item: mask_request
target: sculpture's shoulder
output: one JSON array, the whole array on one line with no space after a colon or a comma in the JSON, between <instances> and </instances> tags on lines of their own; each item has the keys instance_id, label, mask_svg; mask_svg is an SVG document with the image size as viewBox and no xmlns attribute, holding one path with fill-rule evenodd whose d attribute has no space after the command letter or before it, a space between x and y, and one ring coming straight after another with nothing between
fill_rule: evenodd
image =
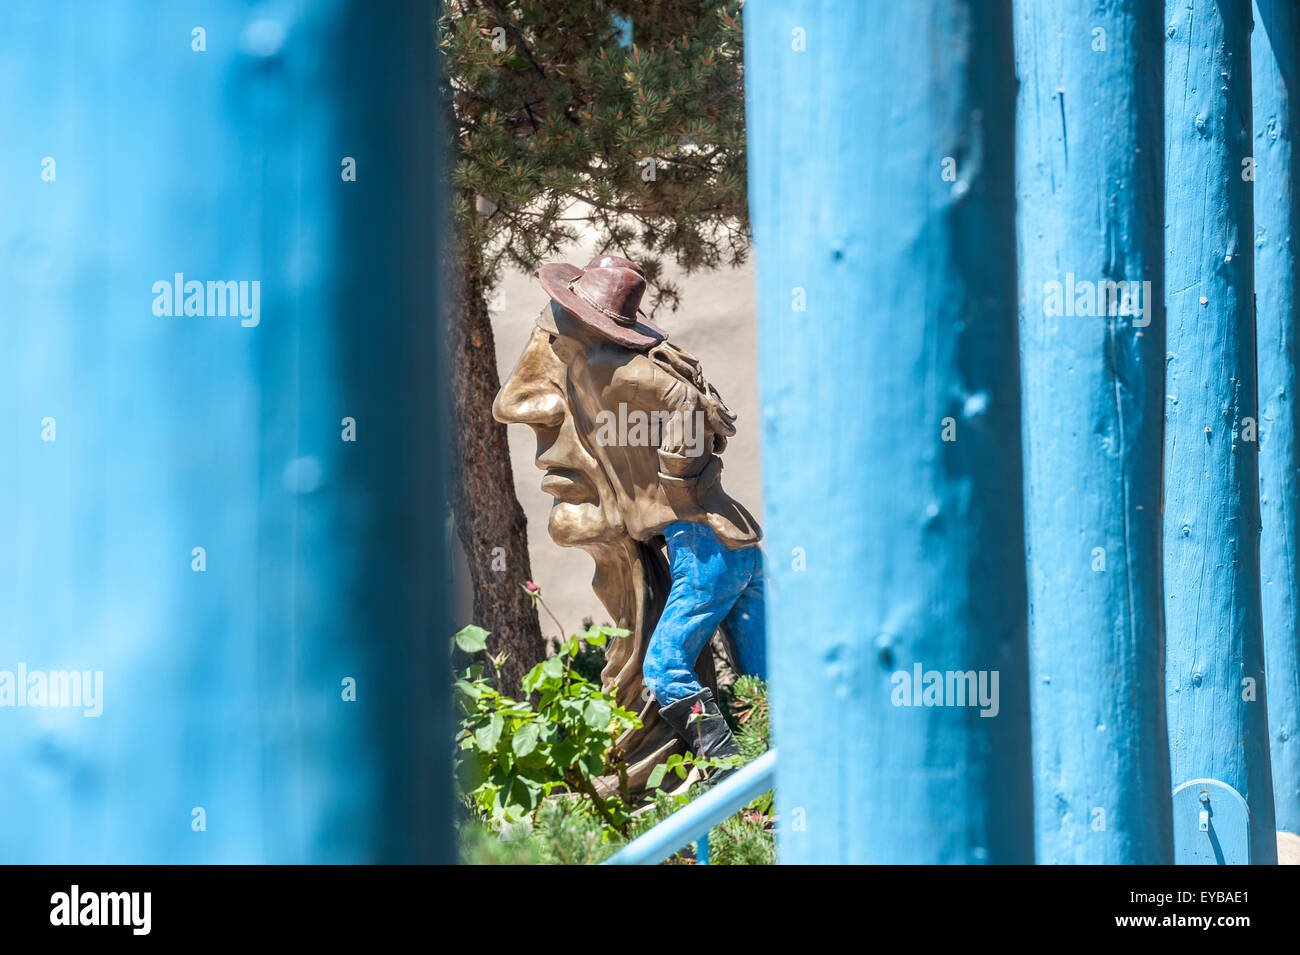
<instances>
[{"instance_id":1,"label":"sculpture's shoulder","mask_svg":"<svg viewBox=\"0 0 1300 955\"><path fill-rule=\"evenodd\" d=\"M593 348L588 357L588 366L593 377L608 397L617 400L635 401L640 404L672 406L681 401L685 394L686 382L646 352L635 351L617 346Z\"/></svg>"}]
</instances>

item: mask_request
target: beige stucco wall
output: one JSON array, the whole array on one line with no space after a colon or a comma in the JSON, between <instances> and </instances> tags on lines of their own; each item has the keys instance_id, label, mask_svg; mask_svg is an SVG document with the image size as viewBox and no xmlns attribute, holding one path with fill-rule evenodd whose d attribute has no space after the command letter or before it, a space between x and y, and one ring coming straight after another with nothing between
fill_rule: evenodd
<instances>
[{"instance_id":1,"label":"beige stucco wall","mask_svg":"<svg viewBox=\"0 0 1300 955\"><path fill-rule=\"evenodd\" d=\"M706 373L737 417L737 432L723 455L723 485L762 521L753 270L751 265L687 276L669 268L669 276L682 290L681 306L675 313L661 309L653 318L675 342L700 358ZM551 608L568 631L576 630L588 615L597 623L607 622L605 612L590 590L593 560L582 550L556 546L545 529L552 499L538 488L542 473L534 464L536 444L532 431L521 425L510 425L508 431L516 493L527 516L531 570ZM533 275L508 273L491 304L500 378L507 379L534 326L534 320L547 298ZM469 622L466 573L462 565L457 572L457 586L461 594L457 626ZM582 266L596 253L591 245L581 245L561 259ZM556 626L543 614L542 631L551 636Z\"/></svg>"}]
</instances>

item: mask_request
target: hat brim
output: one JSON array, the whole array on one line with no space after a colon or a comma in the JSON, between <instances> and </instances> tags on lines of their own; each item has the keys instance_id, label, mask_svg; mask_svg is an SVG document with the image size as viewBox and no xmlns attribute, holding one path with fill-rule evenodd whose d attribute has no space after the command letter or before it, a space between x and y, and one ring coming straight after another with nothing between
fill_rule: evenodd
<instances>
[{"instance_id":1,"label":"hat brim","mask_svg":"<svg viewBox=\"0 0 1300 955\"><path fill-rule=\"evenodd\" d=\"M592 307L567 286L582 274L582 269L566 263L553 263L541 267L536 274L549 297L582 324L603 337L625 347L640 350L653 346L667 339L668 334L651 323L639 311L636 325L624 326Z\"/></svg>"}]
</instances>

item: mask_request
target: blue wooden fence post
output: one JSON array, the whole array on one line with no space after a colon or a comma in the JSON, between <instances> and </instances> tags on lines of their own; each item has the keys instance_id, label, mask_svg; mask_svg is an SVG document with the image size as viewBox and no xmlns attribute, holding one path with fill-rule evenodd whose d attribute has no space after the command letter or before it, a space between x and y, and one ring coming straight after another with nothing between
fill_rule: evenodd
<instances>
[{"instance_id":1,"label":"blue wooden fence post","mask_svg":"<svg viewBox=\"0 0 1300 955\"><path fill-rule=\"evenodd\" d=\"M1293 181L1300 169L1296 154L1300 136L1300 12L1293 0L1255 0L1256 21L1251 40L1255 179L1254 191L1256 320L1260 406L1260 500L1262 527L1260 552L1264 641L1268 687L1268 712L1277 829L1300 835L1300 596L1297 592L1297 547L1300 543L1300 453L1296 388L1300 351L1296 322L1298 265L1295 246L1300 215L1300 198Z\"/></svg>"},{"instance_id":2,"label":"blue wooden fence post","mask_svg":"<svg viewBox=\"0 0 1300 955\"><path fill-rule=\"evenodd\" d=\"M750 192L758 271L771 659L782 862L1028 862L1032 857L1013 216L1013 83L1009 2L978 0L876 4L752 0L744 6Z\"/></svg>"},{"instance_id":3,"label":"blue wooden fence post","mask_svg":"<svg viewBox=\"0 0 1300 955\"><path fill-rule=\"evenodd\" d=\"M1162 21L1159 8L1138 0L1110 4L1103 10L1051 0L1016 0L1015 41L1019 81L1016 147L1026 524L1035 804L1036 858L1042 863L1145 864L1173 862L1169 765L1165 724L1160 502L1163 417Z\"/></svg>"},{"instance_id":4,"label":"blue wooden fence post","mask_svg":"<svg viewBox=\"0 0 1300 955\"><path fill-rule=\"evenodd\" d=\"M0 6L0 131L0 278L6 291L0 341L0 702L0 861L29 863L338 862L442 860L450 857L446 626L441 620L441 426L435 303L438 144L431 3L252 6L232 0L193 4L51 2ZM76 671L101 690L93 707L55 707L12 696L18 672Z\"/></svg>"},{"instance_id":5,"label":"blue wooden fence post","mask_svg":"<svg viewBox=\"0 0 1300 955\"><path fill-rule=\"evenodd\" d=\"M1167 698L1174 805L1176 862L1275 862L1276 855L1266 710L1260 596L1257 406L1252 278L1254 241L1251 185L1246 174L1251 154L1250 5L1204 0L1171 0L1166 4L1165 83L1166 194L1167 412L1165 451L1164 569L1166 594Z\"/></svg>"}]
</instances>

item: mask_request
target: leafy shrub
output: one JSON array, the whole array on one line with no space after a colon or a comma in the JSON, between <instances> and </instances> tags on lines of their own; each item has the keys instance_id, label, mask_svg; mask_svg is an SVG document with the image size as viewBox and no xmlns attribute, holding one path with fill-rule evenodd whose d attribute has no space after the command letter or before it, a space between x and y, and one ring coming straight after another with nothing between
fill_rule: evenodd
<instances>
[{"instance_id":1,"label":"leafy shrub","mask_svg":"<svg viewBox=\"0 0 1300 955\"><path fill-rule=\"evenodd\" d=\"M741 753L741 763L745 764L757 758L771 748L770 727L770 712L765 681L753 676L740 676L725 697L724 711L732 725L735 738ZM761 816L770 818L773 810L773 793L769 791L751 805Z\"/></svg>"},{"instance_id":2,"label":"leafy shrub","mask_svg":"<svg viewBox=\"0 0 1300 955\"><path fill-rule=\"evenodd\" d=\"M495 831L481 819L466 819L458 827L461 862L465 864L496 865L581 865L598 864L620 849L626 841L606 826L597 816L583 809L576 800L557 797L542 802L535 814L535 820L527 818L518 825L505 827L504 831Z\"/></svg>"},{"instance_id":3,"label":"leafy shrub","mask_svg":"<svg viewBox=\"0 0 1300 955\"><path fill-rule=\"evenodd\" d=\"M710 865L774 865L776 861L774 833L771 827L771 818L755 810L747 809L728 818L710 831Z\"/></svg>"},{"instance_id":4,"label":"leafy shrub","mask_svg":"<svg viewBox=\"0 0 1300 955\"><path fill-rule=\"evenodd\" d=\"M760 756L770 748L769 712L766 683L759 678L746 675L738 678L724 697L724 712L732 726L736 740L746 763Z\"/></svg>"},{"instance_id":5,"label":"leafy shrub","mask_svg":"<svg viewBox=\"0 0 1300 955\"><path fill-rule=\"evenodd\" d=\"M534 666L521 682L525 694L537 696L536 709L528 699L515 700L496 691L480 663L469 666L452 687L463 715L457 735L457 770L463 793L494 825L519 823L537 809L542 800L559 791L576 795L585 810L596 813L612 830L625 831L631 818L626 791L626 766L616 740L627 730L641 726L638 715L617 705L615 689L607 693L575 672L571 664L585 642L602 646L608 639L626 637L630 631L609 627L594 627L563 642L556 655ZM455 635L457 646L466 653L485 651L487 632L470 625ZM600 796L593 781L603 775L617 775L623 782L622 798Z\"/></svg>"},{"instance_id":6,"label":"leafy shrub","mask_svg":"<svg viewBox=\"0 0 1300 955\"><path fill-rule=\"evenodd\" d=\"M472 864L592 864L600 862L704 792L698 782L683 793L652 792L639 807L628 798L625 763L616 743L625 730L641 726L638 715L617 705L615 688L603 692L598 681L607 640L627 637L627 630L590 626L555 645L556 655L532 668L523 681L524 700L502 696L484 673L501 662L486 655L486 631L470 625L455 635L456 655L463 663L453 688L462 715L456 739L458 774L467 812L457 825L461 861ZM767 687L755 677L740 677L723 697L723 710L735 733L742 756L730 759L701 759L676 754L652 773L652 788L670 771L685 779L692 767L703 771L750 762L769 747ZM711 864L757 865L775 863L771 792L710 831ZM623 781L618 794L601 797L594 786L595 777L612 775ZM690 864L695 860L689 846L665 864Z\"/></svg>"},{"instance_id":7,"label":"leafy shrub","mask_svg":"<svg viewBox=\"0 0 1300 955\"><path fill-rule=\"evenodd\" d=\"M605 644L595 644L584 641L578 652L571 660L571 666L574 672L584 679L599 686L606 661L605 654ZM561 639L552 637L551 642L552 653L558 653L561 646ZM584 632L594 629L592 619L588 617L583 619L582 626Z\"/></svg>"}]
</instances>

